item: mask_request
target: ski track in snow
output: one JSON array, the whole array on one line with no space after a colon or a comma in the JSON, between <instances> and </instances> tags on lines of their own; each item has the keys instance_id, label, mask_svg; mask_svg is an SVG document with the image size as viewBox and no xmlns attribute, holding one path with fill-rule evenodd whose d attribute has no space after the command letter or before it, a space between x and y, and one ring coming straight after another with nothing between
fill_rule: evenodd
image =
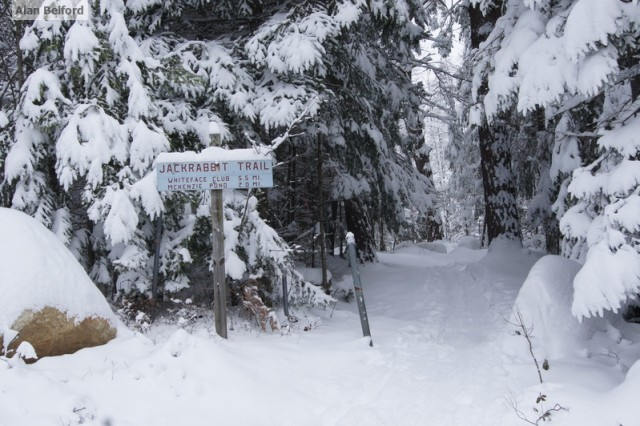
<instances>
[{"instance_id":1,"label":"ski track in snow","mask_svg":"<svg viewBox=\"0 0 640 426\"><path fill-rule=\"evenodd\" d=\"M495 344L496 340L507 325L504 319L508 315L519 286L526 277L521 274L507 275L481 264L450 263L449 256L422 251L418 255L431 259L429 265L417 270L406 265L407 255L401 258L402 264L394 263L394 254L380 253L381 264L368 267L363 274L363 280L375 276L375 284L365 289L365 300L369 294L371 301L368 307L375 343L385 360L378 377L385 385L369 395L369 400L358 408L349 410L336 424L399 424L432 424L437 425L494 424L504 410L504 397L507 393L508 379ZM410 305L401 300L406 298L413 301Z\"/></svg>"},{"instance_id":2,"label":"ski track in snow","mask_svg":"<svg viewBox=\"0 0 640 426\"><path fill-rule=\"evenodd\" d=\"M121 337L106 346L84 350L73 355L42 360L31 366L19 366L8 369L0 362L0 426L65 424L128 425L297 425L482 425L513 424L500 421L510 409L504 407L510 379L497 343L507 328L505 319L527 272L537 257L517 253L506 259L481 258L487 252L458 249L446 255L411 246L392 253L379 253L379 262L360 269L374 343L373 349L362 336L356 304L340 302L334 310L313 312L311 332L295 328L287 335L260 334L237 325L226 342L212 335L212 324L204 324L190 334L181 329L157 327L146 336ZM514 425L521 422L511 413Z\"/></svg>"}]
</instances>

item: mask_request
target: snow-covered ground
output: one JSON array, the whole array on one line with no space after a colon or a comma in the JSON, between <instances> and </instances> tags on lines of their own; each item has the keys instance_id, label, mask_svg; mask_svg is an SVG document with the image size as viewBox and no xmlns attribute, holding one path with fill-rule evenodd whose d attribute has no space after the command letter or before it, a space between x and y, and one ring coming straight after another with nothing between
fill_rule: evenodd
<instances>
[{"instance_id":1,"label":"snow-covered ground","mask_svg":"<svg viewBox=\"0 0 640 426\"><path fill-rule=\"evenodd\" d=\"M57 358L45 358L32 365L0 360L0 426L90 424L119 426L168 425L526 425L514 410L535 423L538 416L533 408L546 410L557 404L565 409L552 413L552 425L640 425L640 363L631 364L640 357L639 332L627 326L623 334L612 328L594 334L599 348L615 348L606 354L585 350L574 356L551 360L549 371L541 371L545 382L541 385L532 358L527 356L525 337L515 335L509 322L516 297L531 267L541 256L510 246L497 246L490 252L459 247L444 254L411 244L390 253L379 253L379 263L366 265L361 272L374 346L362 337L356 303L339 302L335 309L312 311L294 310L300 320L280 334L262 333L237 320L227 342L215 336L210 317L184 328L159 323L144 334L123 331L110 344ZM533 345L541 344L533 327ZM546 401L536 404L539 393L546 395ZM530 282L543 279L534 274Z\"/></svg>"}]
</instances>

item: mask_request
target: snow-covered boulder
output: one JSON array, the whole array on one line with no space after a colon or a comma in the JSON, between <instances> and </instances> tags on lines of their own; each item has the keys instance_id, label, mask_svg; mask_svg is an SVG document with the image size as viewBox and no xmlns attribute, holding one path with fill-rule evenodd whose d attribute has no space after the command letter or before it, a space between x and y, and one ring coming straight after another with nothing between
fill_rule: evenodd
<instances>
[{"instance_id":1,"label":"snow-covered boulder","mask_svg":"<svg viewBox=\"0 0 640 426\"><path fill-rule=\"evenodd\" d=\"M537 261L530 271L517 297L510 322L517 322L516 312L520 313L524 324L531 332L534 351L539 359L556 359L568 357L588 355L588 342L598 330L604 331L608 328L606 320L601 318L589 318L580 322L570 313L573 296L573 281L582 264L560 256L548 255ZM528 349L524 348L525 342L522 336L509 337L507 347L523 353L528 357Z\"/></svg>"},{"instance_id":2,"label":"snow-covered boulder","mask_svg":"<svg viewBox=\"0 0 640 426\"><path fill-rule=\"evenodd\" d=\"M38 357L68 354L83 348L104 344L115 337L117 320L106 300L71 253L57 237L36 220L21 212L10 209L0 208L0 294L0 354L12 355L22 342L27 341L32 345Z\"/></svg>"}]
</instances>

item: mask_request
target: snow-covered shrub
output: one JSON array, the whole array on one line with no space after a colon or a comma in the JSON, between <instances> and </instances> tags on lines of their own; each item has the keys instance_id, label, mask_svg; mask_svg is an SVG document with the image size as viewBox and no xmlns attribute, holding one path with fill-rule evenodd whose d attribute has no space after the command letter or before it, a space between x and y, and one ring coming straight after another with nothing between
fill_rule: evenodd
<instances>
[{"instance_id":1,"label":"snow-covered shrub","mask_svg":"<svg viewBox=\"0 0 640 426\"><path fill-rule=\"evenodd\" d=\"M289 290L289 304L296 306L311 306L327 308L331 303L335 303L335 299L324 292L321 286L316 286L299 279L302 277L298 277Z\"/></svg>"},{"instance_id":2,"label":"snow-covered shrub","mask_svg":"<svg viewBox=\"0 0 640 426\"><path fill-rule=\"evenodd\" d=\"M258 293L257 280L248 280L243 283L241 292L242 294L242 305L245 309L259 324L263 332L266 331L267 321L269 324L271 331L278 331L280 327L277 316L274 311L268 308Z\"/></svg>"},{"instance_id":3,"label":"snow-covered shrub","mask_svg":"<svg viewBox=\"0 0 640 426\"><path fill-rule=\"evenodd\" d=\"M259 279L268 292L267 296L273 300L281 300L281 282L286 276L290 286L297 286L300 280L293 271L293 262L288 245L260 216L257 209L258 201L256 197L251 196L247 199L245 195L236 191L225 198L225 260L228 276L233 280Z\"/></svg>"}]
</instances>

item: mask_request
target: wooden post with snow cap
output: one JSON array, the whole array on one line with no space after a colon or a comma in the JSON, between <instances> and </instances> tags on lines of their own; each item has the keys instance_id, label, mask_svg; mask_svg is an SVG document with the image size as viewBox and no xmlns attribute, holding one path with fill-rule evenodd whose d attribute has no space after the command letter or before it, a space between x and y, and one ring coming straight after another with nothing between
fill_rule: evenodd
<instances>
[{"instance_id":1,"label":"wooden post with snow cap","mask_svg":"<svg viewBox=\"0 0 640 426\"><path fill-rule=\"evenodd\" d=\"M210 190L211 200L210 208L211 210L212 232L212 261L214 308L214 313L216 333L223 338L227 339L226 292L227 294L224 247L224 225L223 202L223 193L222 189L214 189ZM221 134L219 126L215 123L211 122L209 128L209 133L211 146L221 146Z\"/></svg>"},{"instance_id":2,"label":"wooden post with snow cap","mask_svg":"<svg viewBox=\"0 0 640 426\"><path fill-rule=\"evenodd\" d=\"M352 271L354 290L360 317L361 324L363 332L363 336L370 338L369 346L373 346L366 308L364 299L356 252L354 233L348 232L346 236L348 253L350 263Z\"/></svg>"}]
</instances>

